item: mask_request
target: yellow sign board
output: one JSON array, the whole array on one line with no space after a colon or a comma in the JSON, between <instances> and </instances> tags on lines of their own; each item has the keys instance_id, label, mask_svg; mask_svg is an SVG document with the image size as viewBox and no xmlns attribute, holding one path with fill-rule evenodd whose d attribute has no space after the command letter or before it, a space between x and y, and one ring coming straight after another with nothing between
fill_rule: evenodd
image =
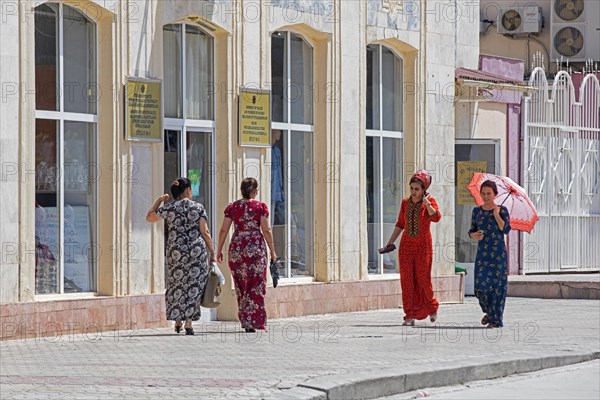
<instances>
[{"instance_id":1,"label":"yellow sign board","mask_svg":"<svg viewBox=\"0 0 600 400\"><path fill-rule=\"evenodd\" d=\"M132 77L128 77L125 91L126 105L126 132L125 137L127 140L142 141L154 141L158 142L162 141L162 118L161 95L161 81Z\"/></svg>"},{"instance_id":2,"label":"yellow sign board","mask_svg":"<svg viewBox=\"0 0 600 400\"><path fill-rule=\"evenodd\" d=\"M476 205L475 200L467 188L472 178L474 173L478 172L485 173L487 168L487 161L457 161L457 204L462 205Z\"/></svg>"},{"instance_id":3,"label":"yellow sign board","mask_svg":"<svg viewBox=\"0 0 600 400\"><path fill-rule=\"evenodd\" d=\"M271 114L270 110L271 104L271 96L269 90L259 90L255 89L241 88L239 99L239 142L240 146L249 147L271 147Z\"/></svg>"}]
</instances>

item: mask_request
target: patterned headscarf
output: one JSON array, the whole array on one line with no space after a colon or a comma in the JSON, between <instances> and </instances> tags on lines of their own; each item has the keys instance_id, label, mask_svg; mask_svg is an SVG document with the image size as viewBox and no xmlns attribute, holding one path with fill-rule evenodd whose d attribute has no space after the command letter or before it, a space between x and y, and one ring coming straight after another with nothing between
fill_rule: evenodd
<instances>
[{"instance_id":1,"label":"patterned headscarf","mask_svg":"<svg viewBox=\"0 0 600 400\"><path fill-rule=\"evenodd\" d=\"M431 184L431 175L425 170L420 170L413 175L411 179L415 178L423 182L424 192L428 189Z\"/></svg>"}]
</instances>

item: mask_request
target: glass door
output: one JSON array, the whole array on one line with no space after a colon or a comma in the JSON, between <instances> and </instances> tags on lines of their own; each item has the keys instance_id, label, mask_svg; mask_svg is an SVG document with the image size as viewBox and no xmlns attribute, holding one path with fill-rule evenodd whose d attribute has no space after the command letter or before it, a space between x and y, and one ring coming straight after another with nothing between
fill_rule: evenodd
<instances>
[{"instance_id":1,"label":"glass door","mask_svg":"<svg viewBox=\"0 0 600 400\"><path fill-rule=\"evenodd\" d=\"M180 154L181 144L180 146L181 138L181 130L169 130L165 130L164 149L164 188L163 192L170 194L171 183L176 179L181 176L181 159Z\"/></svg>"},{"instance_id":2,"label":"glass door","mask_svg":"<svg viewBox=\"0 0 600 400\"><path fill-rule=\"evenodd\" d=\"M455 247L456 251L455 258L456 262L468 269L465 286L465 294L473 295L474 264L477 248L477 242L468 237L468 232L470 228L472 211L476 206L475 200L466 188L475 172L485 172L495 174L500 173L500 155L499 140L485 139L457 139L455 143L455 156L456 164L455 173L456 191L455 214Z\"/></svg>"},{"instance_id":3,"label":"glass door","mask_svg":"<svg viewBox=\"0 0 600 400\"><path fill-rule=\"evenodd\" d=\"M208 224L214 241L218 227L215 224L215 212L214 208L215 200L214 175L215 167L213 162L214 158L212 139L212 130L203 130L199 128L173 127L173 129L166 129L164 137L164 193L170 193L170 188L173 181L182 176L186 177L191 180L192 188L192 199L205 207L209 219ZM201 320L206 321L216 320L216 309L203 309ZM168 268L165 257L165 279L168 279Z\"/></svg>"},{"instance_id":4,"label":"glass door","mask_svg":"<svg viewBox=\"0 0 600 400\"><path fill-rule=\"evenodd\" d=\"M213 182L214 168L212 148L212 137L210 132L200 131L192 131L188 130L186 134L185 146L186 150L185 159L185 176L191 180L193 200L202 204L206 209L209 219L208 223L214 238L217 229L214 216L215 215L213 193Z\"/></svg>"}]
</instances>

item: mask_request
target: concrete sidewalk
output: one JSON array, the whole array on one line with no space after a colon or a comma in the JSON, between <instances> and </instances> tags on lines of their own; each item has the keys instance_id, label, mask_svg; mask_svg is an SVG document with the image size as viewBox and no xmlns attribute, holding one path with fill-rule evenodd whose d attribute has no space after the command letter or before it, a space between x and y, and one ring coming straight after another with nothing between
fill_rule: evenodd
<instances>
[{"instance_id":1,"label":"concrete sidewalk","mask_svg":"<svg viewBox=\"0 0 600 400\"><path fill-rule=\"evenodd\" d=\"M484 330L479 323L481 313L475 300L469 297L465 303L440 307L438 323L421 322L417 327L401 327L403 313L400 309L303 317L269 321L269 330L261 334L241 333L237 323L195 324L196 336L175 335L171 329L142 330L123 329L115 332L98 332L91 323L87 334L0 342L0 398L5 399L103 399L126 398L155 399L179 396L206 399L327 399L374 398L420 388L454 384L467 380L484 379L563 365L598 358L600 351L600 302L593 300L553 300L508 298L504 329ZM32 327L29 336L36 335Z\"/></svg>"}]
</instances>

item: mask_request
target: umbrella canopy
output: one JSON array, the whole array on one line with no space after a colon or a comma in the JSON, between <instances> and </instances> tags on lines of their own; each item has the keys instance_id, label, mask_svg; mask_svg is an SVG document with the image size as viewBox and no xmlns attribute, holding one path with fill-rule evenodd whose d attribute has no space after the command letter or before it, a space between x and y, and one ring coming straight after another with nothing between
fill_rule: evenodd
<instances>
[{"instance_id":1,"label":"umbrella canopy","mask_svg":"<svg viewBox=\"0 0 600 400\"><path fill-rule=\"evenodd\" d=\"M495 182L498 190L498 194L495 199L495 203L499 205L503 205L509 210L511 229L514 229L530 233L538 219L537 210L527 195L524 189L508 177L485 173L474 173L472 178L467 187L479 207L484 203L480 193L481 184L487 180Z\"/></svg>"}]
</instances>

